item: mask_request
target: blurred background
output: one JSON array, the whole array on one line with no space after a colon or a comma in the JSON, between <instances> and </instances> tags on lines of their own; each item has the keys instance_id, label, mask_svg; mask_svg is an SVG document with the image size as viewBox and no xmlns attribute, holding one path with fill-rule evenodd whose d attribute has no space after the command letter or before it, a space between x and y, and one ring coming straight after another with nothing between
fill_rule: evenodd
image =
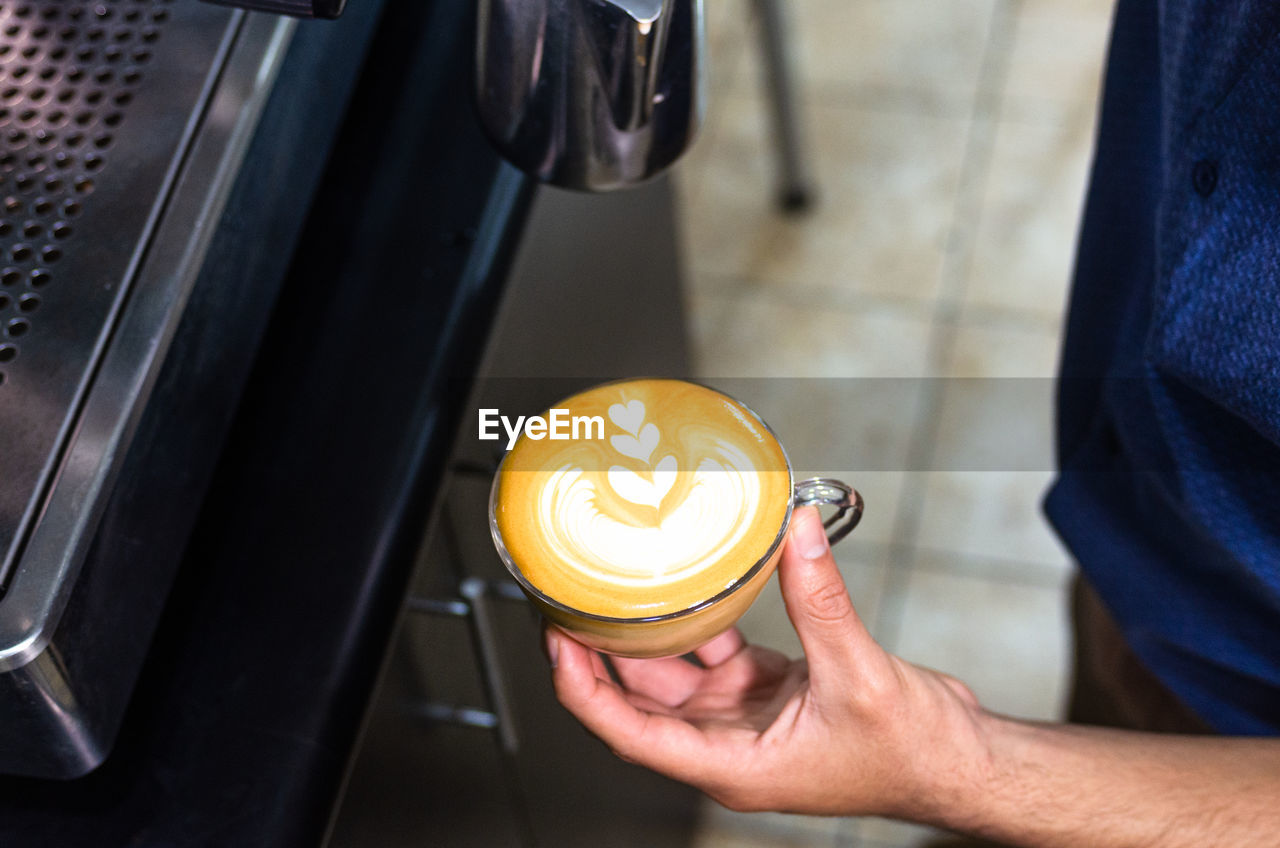
<instances>
[{"instance_id":1,"label":"blurred background","mask_svg":"<svg viewBox=\"0 0 1280 848\"><path fill-rule=\"evenodd\" d=\"M1052 475L1052 390L1077 227L1090 159L1111 4L1105 0L806 0L785 4L802 103L802 130L817 203L806 215L779 213L759 39L750 3L712 0L707 5L711 62L708 114L701 137L678 171L694 358L699 375L742 396L778 431L800 474L831 473L857 486L868 504L863 524L836 551L857 608L883 646L905 658L961 677L992 710L1030 718L1059 718L1068 684L1070 649L1066 603L1071 563L1040 514L1040 501ZM859 846L893 848L931 844L939 835L927 828L874 819L842 820L728 812L707 801L700 814L698 848L769 846ZM749 639L798 655L775 582L742 622Z\"/></svg>"}]
</instances>

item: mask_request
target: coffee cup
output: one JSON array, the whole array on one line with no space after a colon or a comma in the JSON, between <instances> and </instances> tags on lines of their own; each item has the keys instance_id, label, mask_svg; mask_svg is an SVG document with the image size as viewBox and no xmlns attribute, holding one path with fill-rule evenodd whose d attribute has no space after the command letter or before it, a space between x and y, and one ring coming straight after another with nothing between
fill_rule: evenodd
<instances>
[{"instance_id":1,"label":"coffee cup","mask_svg":"<svg viewBox=\"0 0 1280 848\"><path fill-rule=\"evenodd\" d=\"M577 640L597 650L619 656L649 658L686 654L731 627L748 609L775 570L795 506L830 505L836 512L824 522L832 545L857 525L863 510L861 495L841 481L819 478L795 482L790 461L780 441L760 416L735 398L695 382L669 379L639 379L610 382L568 397L542 415L528 419L500 465L490 492L489 516L493 541L507 569L543 616Z\"/></svg>"}]
</instances>

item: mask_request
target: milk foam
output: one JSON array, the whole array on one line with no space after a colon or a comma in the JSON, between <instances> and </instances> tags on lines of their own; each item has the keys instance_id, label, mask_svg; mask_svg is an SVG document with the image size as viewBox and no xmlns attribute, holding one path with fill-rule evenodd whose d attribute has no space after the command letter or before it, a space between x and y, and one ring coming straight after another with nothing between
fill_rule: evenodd
<instances>
[{"instance_id":1,"label":"milk foam","mask_svg":"<svg viewBox=\"0 0 1280 848\"><path fill-rule=\"evenodd\" d=\"M566 466L550 475L539 499L539 517L547 529L550 547L563 564L597 580L627 586L668 584L719 562L743 537L759 512L760 487L748 458L728 444L717 445L718 459L707 457L694 472L686 494L675 504L655 503L655 521L649 526L633 526L608 512L609 493L602 493L581 468ZM629 493L615 486L611 494L641 503L642 492ZM609 480L613 483L617 466L610 469ZM674 486L674 478L664 487L668 490ZM626 468L626 473L642 479Z\"/></svg>"},{"instance_id":2,"label":"milk foam","mask_svg":"<svg viewBox=\"0 0 1280 848\"><path fill-rule=\"evenodd\" d=\"M777 440L745 408L710 389L676 381L649 380L603 386L561 403L575 414L601 412L607 416L606 440L573 444L520 441L506 462L519 470L505 470L499 486L498 517L504 543L524 575L543 592L575 608L607 615L624 613L657 614L704 601L738 580L768 549L781 529L790 495L790 476Z\"/></svg>"}]
</instances>

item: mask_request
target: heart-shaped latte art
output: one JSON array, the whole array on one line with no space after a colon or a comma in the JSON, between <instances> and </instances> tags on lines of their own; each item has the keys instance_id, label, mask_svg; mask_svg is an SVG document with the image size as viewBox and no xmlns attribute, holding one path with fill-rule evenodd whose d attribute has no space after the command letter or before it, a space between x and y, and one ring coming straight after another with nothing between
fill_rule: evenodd
<instances>
[{"instance_id":1,"label":"heart-shaped latte art","mask_svg":"<svg viewBox=\"0 0 1280 848\"><path fill-rule=\"evenodd\" d=\"M639 438L628 435L616 435L610 438L610 442L614 449L626 456L648 463L660 440L660 434L658 428L653 424L647 424L639 431Z\"/></svg>"},{"instance_id":2,"label":"heart-shaped latte art","mask_svg":"<svg viewBox=\"0 0 1280 848\"><path fill-rule=\"evenodd\" d=\"M530 583L548 596L587 613L627 619L686 610L723 592L772 549L792 495L785 453L749 410L711 389L680 381L639 380L605 384L559 403L575 416L604 419L604 437L562 440L521 438L509 455L500 479L494 517L510 557Z\"/></svg>"},{"instance_id":3,"label":"heart-shaped latte art","mask_svg":"<svg viewBox=\"0 0 1280 848\"><path fill-rule=\"evenodd\" d=\"M632 470L621 466L614 466L609 469L607 476L610 485L619 496L632 503L658 508L677 480L677 461L675 456L668 455L659 462L652 473L652 480L647 480Z\"/></svg>"},{"instance_id":4,"label":"heart-shaped latte art","mask_svg":"<svg viewBox=\"0 0 1280 848\"><path fill-rule=\"evenodd\" d=\"M613 423L623 430L633 435L637 435L644 420L646 412L645 404L640 400L636 399L630 401L625 405L618 403L611 405L608 410L609 417Z\"/></svg>"},{"instance_id":5,"label":"heart-shaped latte art","mask_svg":"<svg viewBox=\"0 0 1280 848\"><path fill-rule=\"evenodd\" d=\"M556 529L552 542L558 562L582 575L617 586L658 586L673 583L713 562L717 562L751 530L760 506L760 481L745 455L731 446L723 446L719 460L706 456L696 469L686 472L692 476L679 502L672 502L678 462L674 455L664 456L650 478L622 466L611 466L606 475L610 491L597 490L597 483L580 469L568 465L555 472L541 499L541 522ZM658 514L648 523L638 524L616 518L605 505L615 498L654 507Z\"/></svg>"}]
</instances>

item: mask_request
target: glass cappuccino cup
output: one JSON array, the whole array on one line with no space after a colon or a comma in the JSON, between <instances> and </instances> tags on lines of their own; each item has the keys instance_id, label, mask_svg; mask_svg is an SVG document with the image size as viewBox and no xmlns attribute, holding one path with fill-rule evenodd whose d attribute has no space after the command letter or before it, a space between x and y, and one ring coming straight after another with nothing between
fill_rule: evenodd
<instances>
[{"instance_id":1,"label":"glass cappuccino cup","mask_svg":"<svg viewBox=\"0 0 1280 848\"><path fill-rule=\"evenodd\" d=\"M861 495L843 482L819 477L795 483L789 457L774 433L754 411L732 397L700 384L675 379L636 379L606 383L570 396L527 422L495 474L489 501L490 528L497 551L514 579L545 618L577 640L598 651L625 657L650 658L686 654L733 626L754 601L776 568L795 506L828 505L836 511L825 523L829 540L835 544L857 525L863 510Z\"/></svg>"}]
</instances>

